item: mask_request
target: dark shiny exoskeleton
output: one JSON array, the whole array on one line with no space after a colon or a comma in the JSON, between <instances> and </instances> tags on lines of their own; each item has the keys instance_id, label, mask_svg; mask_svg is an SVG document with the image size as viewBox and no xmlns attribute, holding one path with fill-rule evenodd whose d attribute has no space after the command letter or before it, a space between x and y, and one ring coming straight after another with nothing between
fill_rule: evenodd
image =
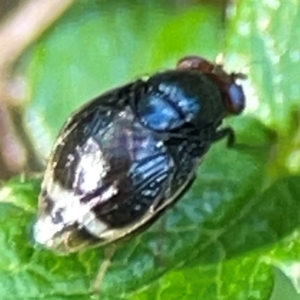
<instances>
[{"instance_id":1,"label":"dark shiny exoskeleton","mask_svg":"<svg viewBox=\"0 0 300 300\"><path fill-rule=\"evenodd\" d=\"M35 237L38 242L56 250L68 253L94 244L104 244L128 237L148 226L168 207L174 203L189 187L195 178L196 171L203 156L214 142L228 137L228 144L232 144L234 136L231 128L219 128L225 116L241 113L245 104L243 90L235 80L245 77L241 74L227 74L220 65L216 65L200 57L186 57L179 61L176 69L158 73L145 80L138 80L129 84L112 90L91 101L75 113L68 121L61 132L49 162L42 188L38 220L35 226ZM47 238L42 234L47 231Z\"/></svg>"}]
</instances>

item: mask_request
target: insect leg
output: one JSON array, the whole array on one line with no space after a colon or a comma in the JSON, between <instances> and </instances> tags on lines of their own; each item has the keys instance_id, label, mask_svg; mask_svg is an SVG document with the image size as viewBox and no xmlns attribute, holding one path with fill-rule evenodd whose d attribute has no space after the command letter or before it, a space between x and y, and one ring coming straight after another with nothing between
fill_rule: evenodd
<instances>
[{"instance_id":1,"label":"insect leg","mask_svg":"<svg viewBox=\"0 0 300 300\"><path fill-rule=\"evenodd\" d=\"M94 299L99 299L99 298L101 291L101 287L106 273L112 261L112 259L116 251L117 247L115 244L111 244L106 247L104 251L104 261L101 263L96 276L91 286L91 291L94 297Z\"/></svg>"},{"instance_id":2,"label":"insect leg","mask_svg":"<svg viewBox=\"0 0 300 300\"><path fill-rule=\"evenodd\" d=\"M164 253L164 245L166 234L166 230L167 214L163 214L165 215L162 215L160 220L159 221L159 234L156 243L156 253L155 257L156 261L156 266L160 267L164 267L165 266Z\"/></svg>"},{"instance_id":3,"label":"insect leg","mask_svg":"<svg viewBox=\"0 0 300 300\"><path fill-rule=\"evenodd\" d=\"M241 143L237 143L236 141L235 134L234 130L230 127L229 127L222 129L217 132L216 133L213 140L214 142L226 138L227 140L227 147L232 148L236 150L251 154L252 155L261 155L270 149L269 147L264 147L252 145Z\"/></svg>"},{"instance_id":4,"label":"insect leg","mask_svg":"<svg viewBox=\"0 0 300 300\"><path fill-rule=\"evenodd\" d=\"M233 147L235 143L235 134L234 130L230 127L228 127L223 129L222 129L216 132L216 136L215 134L213 141L215 142L225 138L227 139L227 147Z\"/></svg>"}]
</instances>

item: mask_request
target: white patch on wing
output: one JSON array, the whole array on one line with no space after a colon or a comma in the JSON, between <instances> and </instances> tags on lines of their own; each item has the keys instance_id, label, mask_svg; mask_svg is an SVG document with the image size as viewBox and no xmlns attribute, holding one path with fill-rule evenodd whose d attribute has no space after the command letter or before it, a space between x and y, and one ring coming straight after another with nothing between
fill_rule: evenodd
<instances>
[{"instance_id":1,"label":"white patch on wing","mask_svg":"<svg viewBox=\"0 0 300 300\"><path fill-rule=\"evenodd\" d=\"M43 211L42 210L34 227L34 238L39 243L53 248L55 242L54 238L58 234L66 227L78 223L80 227L84 228L93 235L99 238L108 228L107 224L98 219L95 214L91 209L101 201L110 200L108 199L118 191L112 186L108 188L105 192L86 203L82 203L80 200L80 196L75 194L71 191L65 189L52 180L50 180L44 185L47 191L47 195L53 202L53 207L50 215ZM57 212L61 213L62 221L58 223L54 223L51 217ZM43 198L40 198L40 204L43 208Z\"/></svg>"},{"instance_id":2,"label":"white patch on wing","mask_svg":"<svg viewBox=\"0 0 300 300\"><path fill-rule=\"evenodd\" d=\"M92 216L87 216L83 223L84 228L91 234L96 237L100 237L102 233L106 231L108 228L108 226L103 222L102 222L95 217L96 216L90 217Z\"/></svg>"},{"instance_id":3,"label":"white patch on wing","mask_svg":"<svg viewBox=\"0 0 300 300\"><path fill-rule=\"evenodd\" d=\"M63 229L63 225L62 223L56 224L53 223L51 218L50 216L46 216L43 218L38 220L35 224L33 230L34 238L36 242L42 245L44 245L51 248L53 245L53 238L56 233L61 231Z\"/></svg>"},{"instance_id":4,"label":"white patch on wing","mask_svg":"<svg viewBox=\"0 0 300 300\"><path fill-rule=\"evenodd\" d=\"M131 234L149 222L157 214L173 202L189 183L191 178L194 176L194 172L191 172L190 176L177 192L176 194L166 200L160 207L156 207L156 205L151 206L146 214L137 222L121 228L109 228L107 224L98 219L91 209L99 201L101 201L101 197L97 197L86 203L80 203L80 196L76 195L70 191L64 189L57 183L50 181L46 183L48 194L54 201L55 209L60 208L64 208L65 212L63 215L64 224L54 224L52 221L50 216L40 216L38 221L35 226L34 231L36 241L49 247L56 248L62 240L54 241L54 236L60 232L66 225L70 225L77 222L90 233L102 240L98 245L103 245L120 239ZM118 191L112 186L101 196L107 200L113 195Z\"/></svg>"},{"instance_id":5,"label":"white patch on wing","mask_svg":"<svg viewBox=\"0 0 300 300\"><path fill-rule=\"evenodd\" d=\"M86 143L82 146L77 148L76 149L80 158L76 170L73 186L80 186L81 190L88 192L96 189L99 184L102 178L106 176L106 175L109 170L109 166L106 161L98 142L92 137L87 139Z\"/></svg>"}]
</instances>

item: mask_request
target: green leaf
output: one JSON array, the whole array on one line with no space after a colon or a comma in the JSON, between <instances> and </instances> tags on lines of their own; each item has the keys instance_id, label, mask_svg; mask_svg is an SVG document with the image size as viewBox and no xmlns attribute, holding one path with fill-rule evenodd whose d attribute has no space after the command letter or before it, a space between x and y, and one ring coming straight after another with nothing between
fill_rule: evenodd
<instances>
[{"instance_id":1,"label":"green leaf","mask_svg":"<svg viewBox=\"0 0 300 300\"><path fill-rule=\"evenodd\" d=\"M224 143L215 144L205 158L198 172L198 179L188 193L168 213L164 232L159 222L139 236L119 247L102 283L101 300L128 299L196 299L273 299L277 296L283 280L275 267L290 281L285 286L293 300L298 299L299 283L295 270L299 269L299 203L300 186L299 131L300 123L297 117L300 92L298 88L299 52L299 4L294 1L282 2L243 0L234 7L226 37L228 62L236 68L250 64L248 83L254 94L247 94L247 114L228 121L236 130L239 147L227 149ZM27 58L27 76L32 87L31 94L32 102L26 112L25 118L28 129L42 156L46 157L60 127L70 112L86 100L111 87L123 83L143 73L174 66L176 59L187 54L198 54L211 57L221 50L220 27L220 12L212 6L198 8L187 6L183 9L147 1L118 2L118 6L109 1L79 1L72 11L33 47ZM0 299L56 299L90 299L90 286L104 257L104 248L99 248L62 258L36 246L30 238L39 189L39 180L21 178L4 183L0 191L0 236L1 240L0 275Z\"/></svg>"},{"instance_id":2,"label":"green leaf","mask_svg":"<svg viewBox=\"0 0 300 300\"><path fill-rule=\"evenodd\" d=\"M30 176L30 179L23 175L17 178L12 179L4 184L6 185L1 187L0 192L0 202L7 203L11 203L18 207L19 207L28 212L35 213L36 211L37 200L37 196L40 191L41 180L41 176Z\"/></svg>"},{"instance_id":3,"label":"green leaf","mask_svg":"<svg viewBox=\"0 0 300 300\"><path fill-rule=\"evenodd\" d=\"M156 244L159 237L156 226L131 242L123 245L118 251L107 274L103 283L103 299L150 299L151 295L160 295L165 299L170 299L181 289L181 293L194 299L200 295L205 298L215 299L219 297L254 299L259 295L262 299L271 294L274 279L272 266L275 262L276 252L270 250L280 239L300 224L298 213L300 204L298 200L300 176L279 181L254 201L250 202L244 211L237 212L230 225L213 230L206 225L206 218L186 221L182 227L181 222L187 212L193 209L190 199L183 199L179 204L179 209L173 209L168 215L168 224L164 241L163 259L165 266L158 269L155 262ZM8 290L13 291L15 296L21 298L25 293L27 298L39 299L42 290L45 299L66 299L76 297L87 297L89 293L89 286L103 257L103 249L89 251L67 257L58 257L54 254L42 249L36 249L27 241L33 215L6 203L1 205L0 213L2 258L0 260L0 282L6 282L0 292L1 299L10 299L5 296ZM291 252L299 255L299 251L288 249L279 243L277 247L287 255ZM203 210L211 203L202 199L198 206ZM282 207L288 194L290 199L287 207ZM16 280L7 282L3 278L11 278L13 273ZM289 223L282 222L282 215L287 216ZM18 222L18 226L12 226L7 221ZM18 195L23 196L19 184ZM204 233L210 233L209 237L203 238ZM167 274L158 279L160 275L169 270ZM211 213L218 216L217 210ZM25 190L28 192L28 182ZM269 204L271 198L273 206ZM171 271L175 268L181 270Z\"/></svg>"},{"instance_id":4,"label":"green leaf","mask_svg":"<svg viewBox=\"0 0 300 300\"><path fill-rule=\"evenodd\" d=\"M251 255L245 255L236 259L225 262L212 266L204 266L194 267L183 272L176 271L168 274L160 281L161 290L159 294L162 299L189 299L247 299L268 299L273 285L273 273L272 268L262 260L260 260L259 254L253 254ZM150 299L150 297L145 299Z\"/></svg>"},{"instance_id":5,"label":"green leaf","mask_svg":"<svg viewBox=\"0 0 300 300\"><path fill-rule=\"evenodd\" d=\"M164 279L163 274L174 269L183 268L189 268L196 265L215 265L227 258L265 245L264 239L257 239L261 242L249 248L243 240L238 243L232 243L232 236L251 235L252 229L244 219L243 210L245 206L245 196L249 196L249 192L255 193L261 183L264 165L263 157L226 149L223 143L213 148L199 170L199 179L187 195L167 215L165 234L161 237L159 224L154 225L150 230L122 246L117 252L102 285L103 294L101 299L113 299L117 293L116 299L122 299L131 298L143 288L157 289L156 293L168 293L160 290L165 284L169 286L168 279ZM28 241L28 235L19 235L34 217L31 213L7 204L3 204L2 220L14 220L22 218L23 222L18 227L16 232L8 232L6 227L1 228L6 236L10 236L10 241L3 244L3 252L12 252L18 270L18 285L14 290L14 294L19 297L25 294L29 297L39 299L41 291L46 299L59 295L70 298L80 295L88 297L89 293L89 287L103 258L103 249L90 250L83 253L66 257L58 257L46 250L37 249ZM5 195L13 198L22 197L22 185L15 185L11 195ZM157 282L158 278L167 282L161 287ZM253 201L248 204L249 210L257 202ZM27 291L29 282L36 287ZM158 260L164 262L163 266L156 265ZM7 275L8 269L4 268L0 271ZM222 154L226 151L227 160L223 159ZM29 181L24 191L28 193ZM257 186L253 190L252 183L256 182ZM0 296L4 299L6 292L4 288L4 294ZM235 226L236 221L240 221L239 226ZM36 186L32 183L32 192ZM12 249L11 243L17 246ZM163 246L159 252L159 244ZM26 269L22 269L25 263ZM7 263L6 258L3 265Z\"/></svg>"},{"instance_id":6,"label":"green leaf","mask_svg":"<svg viewBox=\"0 0 300 300\"><path fill-rule=\"evenodd\" d=\"M283 299L288 300L299 300L300 296L295 289L288 277L282 272L278 269L275 269L275 281L274 290L272 295L271 300L279 300Z\"/></svg>"}]
</instances>

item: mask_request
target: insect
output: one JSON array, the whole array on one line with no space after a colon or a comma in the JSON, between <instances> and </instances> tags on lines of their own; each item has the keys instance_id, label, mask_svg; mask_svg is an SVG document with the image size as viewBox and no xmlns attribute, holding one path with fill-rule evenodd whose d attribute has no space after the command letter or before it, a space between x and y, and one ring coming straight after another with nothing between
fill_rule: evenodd
<instances>
[{"instance_id":1,"label":"insect","mask_svg":"<svg viewBox=\"0 0 300 300\"><path fill-rule=\"evenodd\" d=\"M34 227L34 235L37 242L55 251L66 254L90 247L116 242L131 237L149 227L165 210L176 202L190 187L196 176L196 171L204 156L214 142L226 138L229 146L234 143L234 132L232 128L221 128L222 120L229 115L238 115L244 110L245 98L242 87L237 82L246 76L239 73L226 73L221 64L216 64L198 56L187 56L178 61L176 68L155 74L146 79L140 79L109 91L87 103L70 117L59 134L46 169L39 201L38 217Z\"/></svg>"}]
</instances>

